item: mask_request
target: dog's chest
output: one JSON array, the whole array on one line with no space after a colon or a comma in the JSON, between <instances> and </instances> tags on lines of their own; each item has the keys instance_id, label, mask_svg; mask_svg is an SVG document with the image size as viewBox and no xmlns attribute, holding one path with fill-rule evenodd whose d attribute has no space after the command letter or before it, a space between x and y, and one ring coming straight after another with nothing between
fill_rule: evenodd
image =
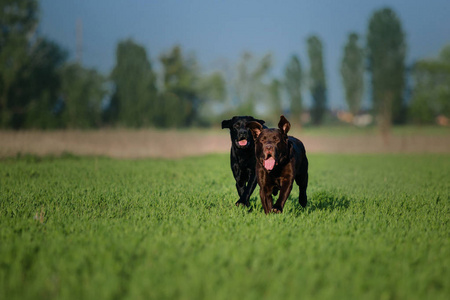
<instances>
[{"instance_id":1,"label":"dog's chest","mask_svg":"<svg viewBox=\"0 0 450 300\"><path fill-rule=\"evenodd\" d=\"M256 159L254 155L254 150L249 150L243 151L245 150L239 150L241 151L236 151L234 156L235 160L235 161L241 168L245 168L250 167L254 168L256 161Z\"/></svg>"},{"instance_id":2,"label":"dog's chest","mask_svg":"<svg viewBox=\"0 0 450 300\"><path fill-rule=\"evenodd\" d=\"M289 164L281 168L279 168L269 173L267 177L266 178L266 183L273 186L277 188L279 188L288 182L291 181L293 172L292 171L292 166Z\"/></svg>"},{"instance_id":3,"label":"dog's chest","mask_svg":"<svg viewBox=\"0 0 450 300\"><path fill-rule=\"evenodd\" d=\"M274 181L274 187L278 189L280 189L282 180L280 179L282 178L276 178Z\"/></svg>"}]
</instances>

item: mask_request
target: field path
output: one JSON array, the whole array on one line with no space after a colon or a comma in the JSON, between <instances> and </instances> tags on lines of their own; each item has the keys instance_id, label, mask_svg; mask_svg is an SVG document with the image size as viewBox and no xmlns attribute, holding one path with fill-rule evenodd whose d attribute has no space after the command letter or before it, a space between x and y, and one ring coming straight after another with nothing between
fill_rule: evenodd
<instances>
[{"instance_id":1,"label":"field path","mask_svg":"<svg viewBox=\"0 0 450 300\"><path fill-rule=\"evenodd\" d=\"M48 155L59 155L65 153L69 153L77 155L98 155L119 158L144 158L148 157L177 158L214 153L227 153L231 147L228 133L224 130L171 130L167 131L153 130L145 130L103 129L84 131L79 130L37 131L0 131L0 157L10 157L19 154ZM293 131L292 135L300 138L304 143L308 153L450 153L450 135L423 135L417 134L393 135L386 141L376 134L335 136L311 135Z\"/></svg>"}]
</instances>

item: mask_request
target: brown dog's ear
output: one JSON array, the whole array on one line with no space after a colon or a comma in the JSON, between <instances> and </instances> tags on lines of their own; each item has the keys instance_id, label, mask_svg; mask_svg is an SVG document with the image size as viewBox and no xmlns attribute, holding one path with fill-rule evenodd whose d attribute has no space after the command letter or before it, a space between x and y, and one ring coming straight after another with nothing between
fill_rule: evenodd
<instances>
[{"instance_id":1,"label":"brown dog's ear","mask_svg":"<svg viewBox=\"0 0 450 300\"><path fill-rule=\"evenodd\" d=\"M230 120L223 120L222 123L222 129L227 128L231 128L232 120L233 119L228 119Z\"/></svg>"},{"instance_id":2,"label":"brown dog's ear","mask_svg":"<svg viewBox=\"0 0 450 300\"><path fill-rule=\"evenodd\" d=\"M256 119L253 118L253 121L255 121L261 124L262 125L266 124L265 123L265 121L264 120Z\"/></svg>"},{"instance_id":3,"label":"brown dog's ear","mask_svg":"<svg viewBox=\"0 0 450 300\"><path fill-rule=\"evenodd\" d=\"M283 116L285 115L281 115L280 117L280 121L279 122L278 127L286 136L289 131L291 126L291 125L289 121Z\"/></svg>"},{"instance_id":4,"label":"brown dog's ear","mask_svg":"<svg viewBox=\"0 0 450 300\"><path fill-rule=\"evenodd\" d=\"M248 122L246 125L246 127L250 129L252 133L254 138L256 139L260 134L263 128L261 124L256 121L251 121L253 122Z\"/></svg>"}]
</instances>

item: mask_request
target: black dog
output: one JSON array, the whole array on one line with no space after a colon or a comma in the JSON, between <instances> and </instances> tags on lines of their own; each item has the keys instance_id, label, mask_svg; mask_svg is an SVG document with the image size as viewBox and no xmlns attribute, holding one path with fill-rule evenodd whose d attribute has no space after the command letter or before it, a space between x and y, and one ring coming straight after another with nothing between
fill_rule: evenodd
<instances>
[{"instance_id":1,"label":"black dog","mask_svg":"<svg viewBox=\"0 0 450 300\"><path fill-rule=\"evenodd\" d=\"M250 116L236 116L231 119L222 121L222 129L229 128L232 145L230 155L231 168L236 182L236 187L239 195L239 199L236 203L236 206L242 205L249 206L249 199L256 186L256 180L255 167L256 163L255 152L255 145L253 137L250 131L246 126L248 122L254 122L263 128L264 121L256 119Z\"/></svg>"},{"instance_id":2,"label":"black dog","mask_svg":"<svg viewBox=\"0 0 450 300\"><path fill-rule=\"evenodd\" d=\"M287 134L291 126L288 120L282 115L277 128L265 129L257 122L251 122L247 125L251 130L255 140L256 166L257 179L260 187L260 196L263 207L266 214L271 212L280 213L282 212L286 201L293 187L294 179L300 189L299 202L304 208L307 203L307 197L306 192L308 181L308 162L304 145L301 141ZM280 191L279 197L274 206L272 195L276 195Z\"/></svg>"}]
</instances>

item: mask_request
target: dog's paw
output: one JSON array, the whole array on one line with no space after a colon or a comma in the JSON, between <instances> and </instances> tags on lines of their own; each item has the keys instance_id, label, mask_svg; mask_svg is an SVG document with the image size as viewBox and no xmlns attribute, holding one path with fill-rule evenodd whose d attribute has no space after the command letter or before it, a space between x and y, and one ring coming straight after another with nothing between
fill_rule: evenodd
<instances>
[{"instance_id":1,"label":"dog's paw","mask_svg":"<svg viewBox=\"0 0 450 300\"><path fill-rule=\"evenodd\" d=\"M241 202L243 201L238 200L235 204L235 206L240 207L240 206L247 207L250 205L247 203Z\"/></svg>"},{"instance_id":2,"label":"dog's paw","mask_svg":"<svg viewBox=\"0 0 450 300\"><path fill-rule=\"evenodd\" d=\"M272 212L276 214L282 213L282 209L280 208L278 208L274 207L273 209L272 207Z\"/></svg>"},{"instance_id":3,"label":"dog's paw","mask_svg":"<svg viewBox=\"0 0 450 300\"><path fill-rule=\"evenodd\" d=\"M306 207L307 203L307 198L305 197L300 197L299 200L299 202L302 207Z\"/></svg>"}]
</instances>

